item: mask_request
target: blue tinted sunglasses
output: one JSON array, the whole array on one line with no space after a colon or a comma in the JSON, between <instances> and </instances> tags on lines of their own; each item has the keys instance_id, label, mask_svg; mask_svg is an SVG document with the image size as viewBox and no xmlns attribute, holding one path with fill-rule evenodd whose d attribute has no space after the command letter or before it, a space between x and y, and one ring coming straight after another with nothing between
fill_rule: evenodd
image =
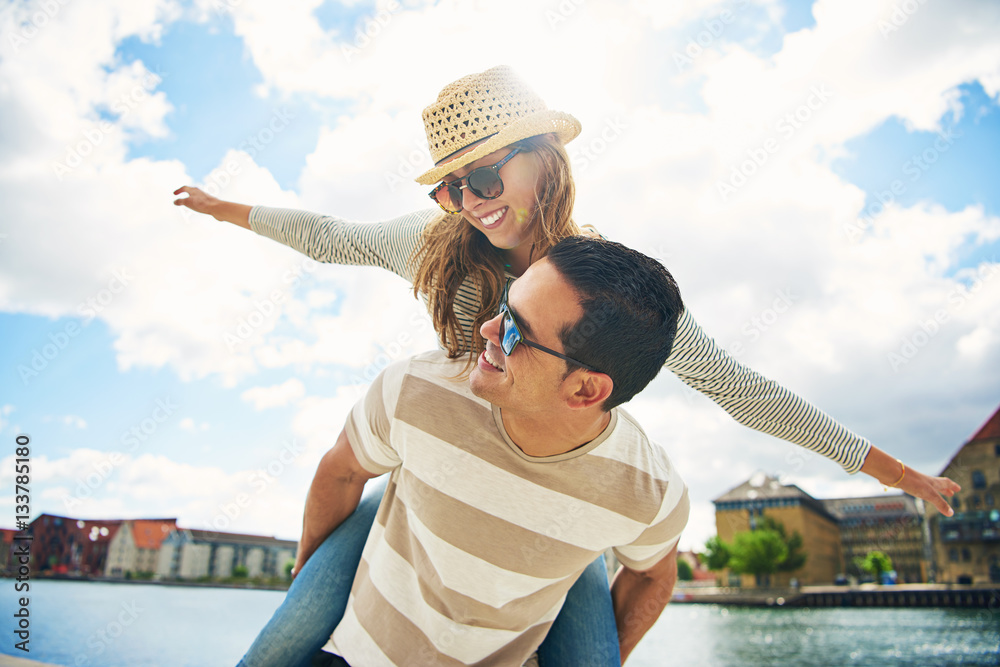
<instances>
[{"instance_id":1,"label":"blue tinted sunglasses","mask_svg":"<svg viewBox=\"0 0 1000 667\"><path fill-rule=\"evenodd\" d=\"M514 350L519 342L559 358L565 361L594 372L602 372L589 365L555 351L525 338L521 332L514 317L507 304L508 294L511 279L507 280L501 299L498 313L503 315L500 326L500 346L505 355L509 356Z\"/></svg>"}]
</instances>

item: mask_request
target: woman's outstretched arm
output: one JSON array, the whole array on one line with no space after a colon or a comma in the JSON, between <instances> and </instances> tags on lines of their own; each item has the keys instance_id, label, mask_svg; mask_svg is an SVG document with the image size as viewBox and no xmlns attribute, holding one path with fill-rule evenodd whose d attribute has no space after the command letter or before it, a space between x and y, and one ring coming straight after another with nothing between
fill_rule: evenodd
<instances>
[{"instance_id":1,"label":"woman's outstretched arm","mask_svg":"<svg viewBox=\"0 0 1000 667\"><path fill-rule=\"evenodd\" d=\"M709 397L740 423L748 427L805 447L837 462L849 473L864 472L886 485L894 485L901 473L901 463L840 424L828 415L786 388L739 363L702 330L686 309L679 319L676 341L665 365L685 383ZM953 512L942 496L952 496L960 488L950 479L925 475L906 466L907 473L898 484L898 488L932 504L946 516Z\"/></svg>"}]
</instances>

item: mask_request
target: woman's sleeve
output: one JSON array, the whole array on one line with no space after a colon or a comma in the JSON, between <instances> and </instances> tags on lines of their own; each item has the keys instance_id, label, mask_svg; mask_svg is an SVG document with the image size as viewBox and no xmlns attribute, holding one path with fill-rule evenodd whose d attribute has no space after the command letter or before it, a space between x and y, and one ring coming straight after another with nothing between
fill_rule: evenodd
<instances>
[{"instance_id":1,"label":"woman's sleeve","mask_svg":"<svg viewBox=\"0 0 1000 667\"><path fill-rule=\"evenodd\" d=\"M708 337L685 309L679 319L676 339L665 366L688 385L709 397L740 423L751 428L805 447L837 462L849 473L859 472L871 447L871 443L847 429L823 412L775 382L740 364Z\"/></svg>"},{"instance_id":2,"label":"woman's sleeve","mask_svg":"<svg viewBox=\"0 0 1000 667\"><path fill-rule=\"evenodd\" d=\"M432 209L416 212L383 223L359 223L299 210L254 206L248 218L252 231L291 247L319 262L382 267L412 282L415 268L410 263L411 256L420 242L423 230L439 213Z\"/></svg>"}]
</instances>

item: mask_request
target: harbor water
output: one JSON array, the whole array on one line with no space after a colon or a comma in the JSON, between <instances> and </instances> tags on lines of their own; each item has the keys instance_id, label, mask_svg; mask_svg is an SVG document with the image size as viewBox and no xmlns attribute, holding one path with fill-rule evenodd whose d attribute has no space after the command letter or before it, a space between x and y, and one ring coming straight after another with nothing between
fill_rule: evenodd
<instances>
[{"instance_id":1,"label":"harbor water","mask_svg":"<svg viewBox=\"0 0 1000 667\"><path fill-rule=\"evenodd\" d=\"M770 608L672 603L629 659L627 667L787 665L908 665L923 667L941 665L1000 665L1000 610L924 608ZM60 581L32 581L30 593L30 654L15 649L11 614L6 613L3 653L60 665L126 667L210 667L235 665L283 597L285 592L252 590Z\"/></svg>"}]
</instances>

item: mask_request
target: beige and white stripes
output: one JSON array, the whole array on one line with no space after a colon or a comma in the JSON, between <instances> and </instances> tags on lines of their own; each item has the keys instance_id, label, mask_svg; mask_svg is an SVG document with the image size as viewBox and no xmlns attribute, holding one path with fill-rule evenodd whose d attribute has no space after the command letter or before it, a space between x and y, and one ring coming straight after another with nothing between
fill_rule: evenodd
<instances>
[{"instance_id":1,"label":"beige and white stripes","mask_svg":"<svg viewBox=\"0 0 1000 667\"><path fill-rule=\"evenodd\" d=\"M674 546L688 518L688 492L663 450L652 443L627 413L617 408L606 431L593 442L558 457L537 458L525 455L505 434L498 410L470 393L468 381L454 378L463 364L436 350L388 367L348 417L348 435L360 463L371 472L393 472L365 549L345 616L333 635L331 649L358 665L522 664L540 643L577 575L604 550L611 547L627 566L642 570L656 563Z\"/></svg>"},{"instance_id":2,"label":"beige and white stripes","mask_svg":"<svg viewBox=\"0 0 1000 667\"><path fill-rule=\"evenodd\" d=\"M787 389L739 363L702 331L686 309L679 320L677 339L665 366L684 382L713 400L741 424L810 449L841 464L847 472L854 473L860 469L871 447L870 443L841 425L826 414ZM412 281L414 271L408 260L419 245L422 229L441 212L437 210L420 211L386 222L374 224L355 223L332 217L296 210L253 207L249 222L254 231L294 248L318 261L382 267ZM469 333L480 303L479 292L470 280L460 288L455 307L458 321Z\"/></svg>"}]
</instances>

